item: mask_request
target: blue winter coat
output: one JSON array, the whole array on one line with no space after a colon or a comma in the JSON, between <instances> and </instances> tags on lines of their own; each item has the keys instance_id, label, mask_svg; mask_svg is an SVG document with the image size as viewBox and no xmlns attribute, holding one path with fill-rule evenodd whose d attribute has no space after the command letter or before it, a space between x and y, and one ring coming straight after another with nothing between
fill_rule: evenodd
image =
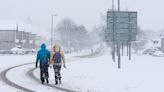
<instances>
[{"instance_id":1,"label":"blue winter coat","mask_svg":"<svg viewBox=\"0 0 164 92\"><path fill-rule=\"evenodd\" d=\"M42 67L47 66L48 67L50 60L50 52L46 49L46 45L44 43L43 45L42 43L41 48L38 52L37 54L36 65L37 65L39 61L40 63L40 67L41 67L44 66Z\"/></svg>"}]
</instances>

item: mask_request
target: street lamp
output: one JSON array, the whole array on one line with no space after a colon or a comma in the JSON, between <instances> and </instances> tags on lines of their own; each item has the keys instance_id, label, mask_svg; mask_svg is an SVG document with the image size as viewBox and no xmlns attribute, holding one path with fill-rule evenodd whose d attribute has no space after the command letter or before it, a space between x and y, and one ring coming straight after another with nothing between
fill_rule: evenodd
<instances>
[{"instance_id":1,"label":"street lamp","mask_svg":"<svg viewBox=\"0 0 164 92\"><path fill-rule=\"evenodd\" d=\"M53 41L53 17L58 16L56 13L55 15L51 15L51 47L52 49Z\"/></svg>"},{"instance_id":2,"label":"street lamp","mask_svg":"<svg viewBox=\"0 0 164 92\"><path fill-rule=\"evenodd\" d=\"M120 0L118 0L118 11L120 11Z\"/></svg>"}]
</instances>

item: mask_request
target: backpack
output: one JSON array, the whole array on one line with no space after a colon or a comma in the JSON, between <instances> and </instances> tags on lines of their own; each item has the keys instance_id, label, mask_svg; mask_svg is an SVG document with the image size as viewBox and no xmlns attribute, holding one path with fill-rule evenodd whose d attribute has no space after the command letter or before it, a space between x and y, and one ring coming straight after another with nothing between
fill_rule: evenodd
<instances>
[{"instance_id":1,"label":"backpack","mask_svg":"<svg viewBox=\"0 0 164 92\"><path fill-rule=\"evenodd\" d=\"M61 63L61 57L60 53L56 52L55 51L54 58L54 63Z\"/></svg>"}]
</instances>

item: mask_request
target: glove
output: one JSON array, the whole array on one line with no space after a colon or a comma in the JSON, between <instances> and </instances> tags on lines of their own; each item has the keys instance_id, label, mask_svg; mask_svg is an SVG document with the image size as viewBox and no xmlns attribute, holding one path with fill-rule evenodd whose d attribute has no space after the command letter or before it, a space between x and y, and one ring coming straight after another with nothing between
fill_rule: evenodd
<instances>
[{"instance_id":1,"label":"glove","mask_svg":"<svg viewBox=\"0 0 164 92\"><path fill-rule=\"evenodd\" d=\"M38 68L37 64L36 63L35 67Z\"/></svg>"},{"instance_id":2,"label":"glove","mask_svg":"<svg viewBox=\"0 0 164 92\"><path fill-rule=\"evenodd\" d=\"M63 67L66 68L66 66L67 65L63 64Z\"/></svg>"},{"instance_id":3,"label":"glove","mask_svg":"<svg viewBox=\"0 0 164 92\"><path fill-rule=\"evenodd\" d=\"M51 64L48 66L51 68L54 66Z\"/></svg>"}]
</instances>

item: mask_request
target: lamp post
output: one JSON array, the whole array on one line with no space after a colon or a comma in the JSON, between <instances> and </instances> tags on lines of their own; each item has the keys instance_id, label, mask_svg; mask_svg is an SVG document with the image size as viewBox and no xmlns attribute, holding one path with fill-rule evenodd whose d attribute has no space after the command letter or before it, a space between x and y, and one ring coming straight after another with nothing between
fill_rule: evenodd
<instances>
[{"instance_id":1,"label":"lamp post","mask_svg":"<svg viewBox=\"0 0 164 92\"><path fill-rule=\"evenodd\" d=\"M51 15L51 47L52 49L53 41L53 17L58 16L56 13L55 15Z\"/></svg>"},{"instance_id":2,"label":"lamp post","mask_svg":"<svg viewBox=\"0 0 164 92\"><path fill-rule=\"evenodd\" d=\"M120 11L120 0L118 0L118 11Z\"/></svg>"}]
</instances>

